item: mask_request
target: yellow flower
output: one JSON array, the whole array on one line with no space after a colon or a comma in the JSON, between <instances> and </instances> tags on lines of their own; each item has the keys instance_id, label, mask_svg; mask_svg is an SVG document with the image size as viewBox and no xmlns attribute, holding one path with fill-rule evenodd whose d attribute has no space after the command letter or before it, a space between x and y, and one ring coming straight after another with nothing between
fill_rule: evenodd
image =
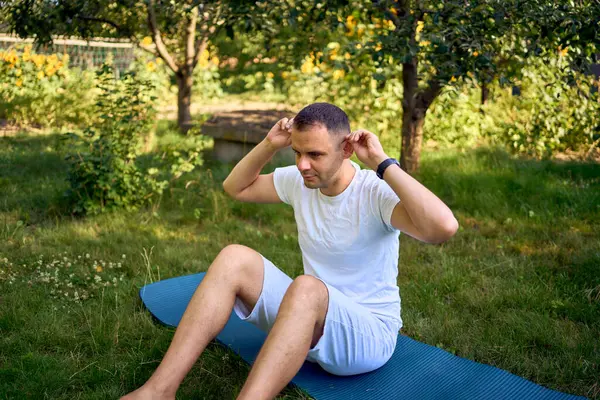
<instances>
[{"instance_id":1,"label":"yellow flower","mask_svg":"<svg viewBox=\"0 0 600 400\"><path fill-rule=\"evenodd\" d=\"M351 30L356 26L357 22L354 16L350 15L346 18L346 27Z\"/></svg>"},{"instance_id":2,"label":"yellow flower","mask_svg":"<svg viewBox=\"0 0 600 400\"><path fill-rule=\"evenodd\" d=\"M147 36L142 39L141 44L145 46L148 46L152 44L152 38L148 36Z\"/></svg>"},{"instance_id":3,"label":"yellow flower","mask_svg":"<svg viewBox=\"0 0 600 400\"><path fill-rule=\"evenodd\" d=\"M428 46L432 43L429 41L422 41L418 43L420 44L419 45L423 47Z\"/></svg>"},{"instance_id":4,"label":"yellow flower","mask_svg":"<svg viewBox=\"0 0 600 400\"><path fill-rule=\"evenodd\" d=\"M43 71L39 71L37 74L37 78L39 79L43 79L45 75Z\"/></svg>"},{"instance_id":5,"label":"yellow flower","mask_svg":"<svg viewBox=\"0 0 600 400\"><path fill-rule=\"evenodd\" d=\"M274 76L275 75L271 72L269 72L266 74L267 78L272 79Z\"/></svg>"},{"instance_id":6,"label":"yellow flower","mask_svg":"<svg viewBox=\"0 0 600 400\"><path fill-rule=\"evenodd\" d=\"M563 50L561 45L560 47L559 45L558 50L559 56L564 57L568 54L568 47L565 47Z\"/></svg>"},{"instance_id":7,"label":"yellow flower","mask_svg":"<svg viewBox=\"0 0 600 400\"><path fill-rule=\"evenodd\" d=\"M301 69L302 73L307 74L312 74L314 71L314 65L311 59L307 59L303 64L301 67Z\"/></svg>"},{"instance_id":8,"label":"yellow flower","mask_svg":"<svg viewBox=\"0 0 600 400\"><path fill-rule=\"evenodd\" d=\"M332 76L334 80L338 80L344 78L345 74L345 71L343 70L334 70Z\"/></svg>"},{"instance_id":9,"label":"yellow flower","mask_svg":"<svg viewBox=\"0 0 600 400\"><path fill-rule=\"evenodd\" d=\"M156 64L154 62L150 61L146 64L146 69L150 72L154 72L156 69Z\"/></svg>"},{"instance_id":10,"label":"yellow flower","mask_svg":"<svg viewBox=\"0 0 600 400\"><path fill-rule=\"evenodd\" d=\"M15 73L17 77L20 77L22 75L22 71L21 69L17 69Z\"/></svg>"},{"instance_id":11,"label":"yellow flower","mask_svg":"<svg viewBox=\"0 0 600 400\"><path fill-rule=\"evenodd\" d=\"M95 271L99 273L103 271L103 268L99 265L98 264L95 268Z\"/></svg>"},{"instance_id":12,"label":"yellow flower","mask_svg":"<svg viewBox=\"0 0 600 400\"><path fill-rule=\"evenodd\" d=\"M42 55L36 55L32 57L32 59L37 68L40 69L44 63L45 61L45 57Z\"/></svg>"},{"instance_id":13,"label":"yellow flower","mask_svg":"<svg viewBox=\"0 0 600 400\"><path fill-rule=\"evenodd\" d=\"M344 54L344 58L347 60L351 59L351 54L347 52Z\"/></svg>"},{"instance_id":14,"label":"yellow flower","mask_svg":"<svg viewBox=\"0 0 600 400\"><path fill-rule=\"evenodd\" d=\"M211 59L211 63L217 66L219 65L219 58L217 56L213 56Z\"/></svg>"},{"instance_id":15,"label":"yellow flower","mask_svg":"<svg viewBox=\"0 0 600 400\"><path fill-rule=\"evenodd\" d=\"M480 54L476 51L474 51L473 54L474 57L476 57Z\"/></svg>"},{"instance_id":16,"label":"yellow flower","mask_svg":"<svg viewBox=\"0 0 600 400\"><path fill-rule=\"evenodd\" d=\"M455 82L457 79L456 80L455 76L452 76L450 80L450 82Z\"/></svg>"},{"instance_id":17,"label":"yellow flower","mask_svg":"<svg viewBox=\"0 0 600 400\"><path fill-rule=\"evenodd\" d=\"M417 23L416 32L417 34L421 32L423 30L424 26L424 22L422 21L418 21Z\"/></svg>"},{"instance_id":18,"label":"yellow flower","mask_svg":"<svg viewBox=\"0 0 600 400\"><path fill-rule=\"evenodd\" d=\"M290 77L290 73L287 71L285 71L281 73L282 78L284 79L288 79Z\"/></svg>"},{"instance_id":19,"label":"yellow flower","mask_svg":"<svg viewBox=\"0 0 600 400\"><path fill-rule=\"evenodd\" d=\"M204 68L208 66L209 54L208 50L205 49L200 55L199 60L199 65Z\"/></svg>"},{"instance_id":20,"label":"yellow flower","mask_svg":"<svg viewBox=\"0 0 600 400\"><path fill-rule=\"evenodd\" d=\"M21 87L23 82L22 79L18 79L15 83L17 87Z\"/></svg>"}]
</instances>

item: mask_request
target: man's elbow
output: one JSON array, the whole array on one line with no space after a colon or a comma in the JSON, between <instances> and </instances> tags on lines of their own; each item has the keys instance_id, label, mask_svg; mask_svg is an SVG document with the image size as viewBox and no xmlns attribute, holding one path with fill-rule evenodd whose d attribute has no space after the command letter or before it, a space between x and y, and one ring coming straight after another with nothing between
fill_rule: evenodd
<instances>
[{"instance_id":1,"label":"man's elbow","mask_svg":"<svg viewBox=\"0 0 600 400\"><path fill-rule=\"evenodd\" d=\"M455 217L451 217L446 219L439 227L436 233L435 238L432 238L431 243L438 244L445 242L451 238L457 231L459 227L459 224Z\"/></svg>"},{"instance_id":2,"label":"man's elbow","mask_svg":"<svg viewBox=\"0 0 600 400\"><path fill-rule=\"evenodd\" d=\"M227 195L236 200L237 194L233 189L231 185L227 180L225 180L222 185L223 187L223 189Z\"/></svg>"}]
</instances>

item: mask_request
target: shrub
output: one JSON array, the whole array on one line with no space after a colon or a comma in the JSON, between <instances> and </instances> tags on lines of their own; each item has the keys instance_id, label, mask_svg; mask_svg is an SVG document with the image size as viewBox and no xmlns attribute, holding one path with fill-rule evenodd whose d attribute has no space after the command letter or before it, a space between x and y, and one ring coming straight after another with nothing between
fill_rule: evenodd
<instances>
[{"instance_id":1,"label":"shrub","mask_svg":"<svg viewBox=\"0 0 600 400\"><path fill-rule=\"evenodd\" d=\"M523 71L520 96L511 96L507 90L498 91L494 99L493 109L488 110L494 121L487 128L486 134L494 140L505 145L514 152L543 157L567 150L581 150L587 148L600 137L600 101L598 91L592 91L593 78L571 70L568 58L564 55L554 56L548 54L543 57L532 59Z\"/></svg>"},{"instance_id":2,"label":"shrub","mask_svg":"<svg viewBox=\"0 0 600 400\"><path fill-rule=\"evenodd\" d=\"M66 136L73 150L66 158L70 166L69 175L70 189L66 192L74 214L96 214L117 209L134 210L158 201L163 192L172 182L202 163L200 155L206 143L199 138L192 138L183 142L181 146L171 146L161 149L161 154L145 163L144 169L140 165L141 145L148 134L153 131L156 113L155 108L155 88L152 82L132 71L125 73L121 79L115 79L111 64L104 64L97 72L97 87L98 93L96 107L100 122L85 129L82 134L71 133Z\"/></svg>"},{"instance_id":3,"label":"shrub","mask_svg":"<svg viewBox=\"0 0 600 400\"><path fill-rule=\"evenodd\" d=\"M132 73L124 74L123 79L116 80L111 65L105 64L97 71L97 87L99 91L97 102L97 108L100 115L98 124L87 127L81 136L74 133L68 135L75 150L66 156L70 166L69 176L70 188L67 194L72 204L72 211L77 214L94 214L116 208L135 209L149 202L152 197L163 192L168 182L157 180L154 171L141 172L135 162L139 152L140 139L151 129L155 113L153 103L155 98L147 93L152 91L152 85L149 81L138 78Z\"/></svg>"}]
</instances>

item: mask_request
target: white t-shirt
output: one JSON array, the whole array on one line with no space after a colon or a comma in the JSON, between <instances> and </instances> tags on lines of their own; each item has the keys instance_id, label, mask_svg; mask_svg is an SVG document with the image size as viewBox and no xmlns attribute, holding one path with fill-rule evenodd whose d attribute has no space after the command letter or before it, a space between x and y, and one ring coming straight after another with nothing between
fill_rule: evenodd
<instances>
[{"instance_id":1,"label":"white t-shirt","mask_svg":"<svg viewBox=\"0 0 600 400\"><path fill-rule=\"evenodd\" d=\"M326 196L318 189L310 189L305 186L301 174L295 165L274 170L275 188L281 200L293 207L298 230L298 239L302 254L305 274L315 276L339 290L354 301L367 308L381 319L401 326L399 289L397 285L399 246L399 231L391 225L392 211L400 200L395 192L371 170L361 170L358 164L351 162L356 172L349 186L337 196Z\"/></svg>"}]
</instances>

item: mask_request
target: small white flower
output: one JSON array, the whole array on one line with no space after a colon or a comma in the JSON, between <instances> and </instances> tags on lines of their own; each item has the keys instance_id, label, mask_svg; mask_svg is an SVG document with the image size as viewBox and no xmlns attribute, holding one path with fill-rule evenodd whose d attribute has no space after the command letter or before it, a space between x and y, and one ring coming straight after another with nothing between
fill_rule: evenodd
<instances>
[{"instance_id":1,"label":"small white flower","mask_svg":"<svg viewBox=\"0 0 600 400\"><path fill-rule=\"evenodd\" d=\"M90 257L90 256L87 252L85 256L85 257L89 259Z\"/></svg>"},{"instance_id":2,"label":"small white flower","mask_svg":"<svg viewBox=\"0 0 600 400\"><path fill-rule=\"evenodd\" d=\"M122 258L125 259L126 259L126 255L124 254L122 254Z\"/></svg>"}]
</instances>

